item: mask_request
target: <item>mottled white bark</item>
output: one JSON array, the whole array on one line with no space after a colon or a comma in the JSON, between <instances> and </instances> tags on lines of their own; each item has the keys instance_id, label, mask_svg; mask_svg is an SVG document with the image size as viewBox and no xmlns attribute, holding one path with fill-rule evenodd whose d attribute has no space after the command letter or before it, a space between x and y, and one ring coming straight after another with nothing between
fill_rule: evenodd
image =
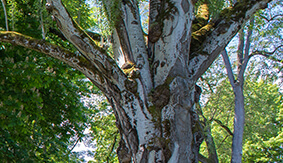
<instances>
[{"instance_id":1,"label":"mottled white bark","mask_svg":"<svg viewBox=\"0 0 283 163\"><path fill-rule=\"evenodd\" d=\"M103 0L104 6L108 15L108 19L112 22L113 29L112 34L113 32L113 37L114 57L118 65L121 67L128 62L133 62L135 66L138 70L140 74L140 79L144 88L146 93L149 93L152 88L152 81L150 75L150 69L148 60L147 49L142 29L137 1L133 0L125 1L113 1ZM113 10L113 6L116 6L114 12Z\"/></svg>"},{"instance_id":2,"label":"mottled white bark","mask_svg":"<svg viewBox=\"0 0 283 163\"><path fill-rule=\"evenodd\" d=\"M96 72L93 72L93 76L99 72L100 77L104 78L105 85L108 81L109 82L115 85L120 89L125 89L124 83L126 79L122 72L113 59L108 55L107 55L105 51L97 45L95 43L86 32L81 29L76 22L74 22L60 0L47 0L46 7L48 11L52 13L53 20L56 21L58 27L63 34L65 38L69 40L80 52L97 70Z\"/></svg>"},{"instance_id":3,"label":"mottled white bark","mask_svg":"<svg viewBox=\"0 0 283 163\"><path fill-rule=\"evenodd\" d=\"M191 1L183 0L181 1L171 1L172 4L166 4L164 8L160 5L161 10L172 10L172 12L167 13L168 15L163 14L165 13L157 13L157 20L152 20L149 26L149 35L155 31L151 32L151 29L156 31L156 24L159 23L159 19L163 20L163 25L157 28L163 29L159 39L155 42L150 42L153 56L153 79L155 85L160 85L164 83L168 79L169 75L176 76L184 76L188 73L187 70L188 64L191 35L191 30L193 15L193 5ZM178 71L175 70L178 69Z\"/></svg>"}]
</instances>

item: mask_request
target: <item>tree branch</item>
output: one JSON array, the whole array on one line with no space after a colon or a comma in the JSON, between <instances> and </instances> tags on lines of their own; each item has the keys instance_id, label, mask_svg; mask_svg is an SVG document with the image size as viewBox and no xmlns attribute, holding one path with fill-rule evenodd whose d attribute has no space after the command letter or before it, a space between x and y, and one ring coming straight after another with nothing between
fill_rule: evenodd
<instances>
[{"instance_id":1,"label":"tree branch","mask_svg":"<svg viewBox=\"0 0 283 163\"><path fill-rule=\"evenodd\" d=\"M150 66L149 66L147 50L144 38L144 35L141 24L137 1L133 0L121 1L115 1L103 0L103 5L105 9L109 20L114 28L113 33L113 45L114 57L118 63L121 68L127 67L129 65L138 69L141 77L141 81L144 86L146 92L150 92L152 85L150 78ZM124 61L121 60L123 57ZM147 80L143 79L146 78Z\"/></svg>"},{"instance_id":2,"label":"tree branch","mask_svg":"<svg viewBox=\"0 0 283 163\"><path fill-rule=\"evenodd\" d=\"M126 16L127 18L127 14L125 14L126 10L127 10L124 5L125 2L120 1L119 3L117 0L117 2L106 0L104 0L103 3L104 7L106 10L108 17L109 21L112 22L112 23L115 28L117 32L115 33L118 35L119 41L115 41L120 43L120 48L122 49L124 58L126 63L127 62L134 63L134 58L133 53L131 47L129 36L129 33L127 29L127 25L125 21L124 20ZM115 8L114 6L115 4Z\"/></svg>"},{"instance_id":3,"label":"tree branch","mask_svg":"<svg viewBox=\"0 0 283 163\"><path fill-rule=\"evenodd\" d=\"M111 154L113 151L115 147L116 141L117 141L118 131L113 134L115 134L113 143L108 154L107 159L107 163L109 163L109 161Z\"/></svg>"},{"instance_id":4,"label":"tree branch","mask_svg":"<svg viewBox=\"0 0 283 163\"><path fill-rule=\"evenodd\" d=\"M252 16L252 18L250 20L250 25L248 29L248 33L246 37L246 41L244 55L242 59L242 63L240 68L238 72L237 81L238 79L239 83L243 85L244 83L244 73L248 63L250 56L249 58L250 44L251 40L250 40L252 35L254 23L254 16Z\"/></svg>"},{"instance_id":5,"label":"tree branch","mask_svg":"<svg viewBox=\"0 0 283 163\"><path fill-rule=\"evenodd\" d=\"M243 63L244 49L244 41L245 43L244 34L243 28L238 32L239 41L238 39L238 47L236 55L237 57L237 73L238 75L240 71Z\"/></svg>"},{"instance_id":6,"label":"tree branch","mask_svg":"<svg viewBox=\"0 0 283 163\"><path fill-rule=\"evenodd\" d=\"M70 66L78 70L84 74L91 80L96 82L98 87L101 87L103 82L100 78L101 77L99 73L97 73L97 68L92 65L88 60L81 56L79 56L75 54L68 50L56 45L50 43L44 40L39 40L16 32L8 31L0 31L0 41L6 42L17 45L22 46L26 48L34 50L41 53L46 54L52 57L60 60L64 62Z\"/></svg>"},{"instance_id":7,"label":"tree branch","mask_svg":"<svg viewBox=\"0 0 283 163\"><path fill-rule=\"evenodd\" d=\"M277 17L283 17L283 15L281 14L277 15L276 15L270 18L268 18L262 15L260 15L258 16L264 19L268 22L272 21L277 20Z\"/></svg>"},{"instance_id":8,"label":"tree branch","mask_svg":"<svg viewBox=\"0 0 283 163\"><path fill-rule=\"evenodd\" d=\"M191 65L192 70L189 72L195 72L189 76L197 79L201 76L224 49L229 42L236 34L240 29L243 24L257 11L260 9L266 8L268 3L272 0L246 0L240 3L236 3L233 8L223 10L221 14L222 15L219 20L215 22L215 25L212 32L205 39L202 44L202 48L190 55L197 56L190 60L189 65Z\"/></svg>"},{"instance_id":9,"label":"tree branch","mask_svg":"<svg viewBox=\"0 0 283 163\"><path fill-rule=\"evenodd\" d=\"M221 54L223 58L225 65L227 73L230 83L233 88L235 87L235 80L231 65L228 55L226 50L224 50Z\"/></svg>"},{"instance_id":10,"label":"tree branch","mask_svg":"<svg viewBox=\"0 0 283 163\"><path fill-rule=\"evenodd\" d=\"M204 120L205 132L204 130L205 136L205 140L207 148L208 155L209 155L207 159L203 158L201 161L202 156L199 156L201 162L204 162L209 160L210 163L218 163L218 156L216 150L215 144L212 136L211 131L210 125L211 121L208 123L206 118L203 114L201 108L202 107L199 107L200 113L202 116Z\"/></svg>"},{"instance_id":11,"label":"tree branch","mask_svg":"<svg viewBox=\"0 0 283 163\"><path fill-rule=\"evenodd\" d=\"M86 59L86 60L90 61L97 70L97 74L98 74L109 82L115 84L122 89L124 89L124 81L127 79L125 75L121 70L113 59L107 54L105 50L98 46L92 38L74 21L69 14L60 0L47 0L46 7L49 12L52 13L53 20L55 20L59 29L63 33L64 37L72 43L81 53Z\"/></svg>"},{"instance_id":12,"label":"tree branch","mask_svg":"<svg viewBox=\"0 0 283 163\"><path fill-rule=\"evenodd\" d=\"M282 63L283 65L283 59L279 59L271 55L273 54L279 49L282 47L283 47L283 45L281 45L277 47L272 51L271 52L263 51L256 51L252 52L251 56L250 54L250 59L252 56L259 55L260 55L272 60L276 62Z\"/></svg>"},{"instance_id":13,"label":"tree branch","mask_svg":"<svg viewBox=\"0 0 283 163\"><path fill-rule=\"evenodd\" d=\"M93 40L97 41L101 41L103 38L101 34L90 31L87 31L87 33ZM58 30L54 28L50 27L49 28L49 32L50 32L56 35L60 38L65 41L67 40L62 33Z\"/></svg>"},{"instance_id":14,"label":"tree branch","mask_svg":"<svg viewBox=\"0 0 283 163\"><path fill-rule=\"evenodd\" d=\"M205 79L204 79L201 75L200 80L206 84L211 92L212 93L214 93L213 89L210 83Z\"/></svg>"},{"instance_id":15,"label":"tree branch","mask_svg":"<svg viewBox=\"0 0 283 163\"><path fill-rule=\"evenodd\" d=\"M217 122L221 127L227 131L229 135L233 136L233 132L225 125L219 120L217 119L213 119L213 121Z\"/></svg>"},{"instance_id":16,"label":"tree branch","mask_svg":"<svg viewBox=\"0 0 283 163\"><path fill-rule=\"evenodd\" d=\"M5 1L3 0L1 0L2 2L3 9L4 11L3 10L5 17L6 31L9 31L8 20L6 9Z\"/></svg>"},{"instance_id":17,"label":"tree branch","mask_svg":"<svg viewBox=\"0 0 283 163\"><path fill-rule=\"evenodd\" d=\"M81 138L81 137L80 135L70 150L70 152L73 151L73 150L76 146Z\"/></svg>"},{"instance_id":18,"label":"tree branch","mask_svg":"<svg viewBox=\"0 0 283 163\"><path fill-rule=\"evenodd\" d=\"M113 38L119 40L114 40L114 42L121 44L119 45L123 52L124 57L126 62L130 62L134 63L137 62L138 52L142 54L142 56L147 58L147 52L146 54L144 35L141 24L139 12L138 8L138 4L135 0L121 1L116 1L103 0L103 5L106 11L108 18L108 19L112 24L116 31L116 32L113 33L119 36Z\"/></svg>"},{"instance_id":19,"label":"tree branch","mask_svg":"<svg viewBox=\"0 0 283 163\"><path fill-rule=\"evenodd\" d=\"M226 135L225 137L221 142L218 147L219 149L225 141L229 136L230 135Z\"/></svg>"}]
</instances>

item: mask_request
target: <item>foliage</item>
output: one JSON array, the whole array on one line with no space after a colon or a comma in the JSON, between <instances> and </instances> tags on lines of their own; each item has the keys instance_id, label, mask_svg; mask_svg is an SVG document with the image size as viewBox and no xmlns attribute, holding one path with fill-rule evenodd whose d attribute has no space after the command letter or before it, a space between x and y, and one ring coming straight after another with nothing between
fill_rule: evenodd
<instances>
[{"instance_id":1,"label":"foliage","mask_svg":"<svg viewBox=\"0 0 283 163\"><path fill-rule=\"evenodd\" d=\"M250 49L249 56L253 58L249 63L247 70L246 77L248 81L244 88L246 107L246 123L244 136L243 157L243 161L248 162L273 162L282 160L282 132L278 127L282 125L282 121L277 121L281 124L274 123L276 118L279 119L282 108L282 101L278 103L276 99L281 99L281 95L278 90L282 84L282 79L280 79L280 73L282 65L279 61L283 59L281 54L282 48L282 22L282 11L278 8L282 7L282 2L278 1L273 1L266 10L260 11L255 16L255 26L246 25L243 29L246 36L249 30L253 30L253 35L246 42L244 50ZM213 133L216 143L220 162L226 162L230 161L232 138L231 134L227 132L228 128L231 132L233 128L234 102L232 88L228 89L229 85L225 80L226 73L224 69L224 62L219 58L214 64L214 68L209 69L204 76L202 81L204 97L209 100L202 101L202 105L206 108L206 113L210 113L206 122L209 127L212 122ZM233 63L232 68L236 73L236 58L234 55L238 53L235 41L240 36L236 36L231 42L228 48L231 55L230 62ZM264 118L253 120L255 116L257 118L267 114L271 117L264 116ZM269 54L265 56L253 57L260 54ZM204 143L202 149L203 154L207 154L204 150ZM279 87L269 83L278 83ZM254 107L259 108L255 110L249 110ZM265 81L257 83L260 79ZM251 41L251 45L247 44L248 41ZM258 84L252 85L253 82ZM275 134L268 136L271 133ZM275 96L271 92L276 94ZM264 101L268 99L270 101Z\"/></svg>"},{"instance_id":2,"label":"foliage","mask_svg":"<svg viewBox=\"0 0 283 163\"><path fill-rule=\"evenodd\" d=\"M252 51L267 52L265 56L261 55L257 56L257 63L254 64L259 66L254 70L257 75L261 74L264 79L269 81L269 79L273 80L282 77L282 71L283 67L282 65L283 61L283 57L282 53L283 47L282 48L283 37L282 33L283 29L283 13L282 9L283 5L283 1L277 0L272 2L266 10L258 12L255 18L255 27L253 28L254 32L252 40L253 40L253 44L251 45ZM281 76L280 74L281 71Z\"/></svg>"},{"instance_id":3,"label":"foliage","mask_svg":"<svg viewBox=\"0 0 283 163\"><path fill-rule=\"evenodd\" d=\"M282 146L283 144L283 134L282 130L283 124L282 118L283 104L282 93L278 93L278 86L262 81L259 82L247 83L247 87L255 91L247 91L246 96L246 102L247 108L246 117L245 140L243 156L245 162L249 162L253 161L260 162L280 162L283 158Z\"/></svg>"},{"instance_id":4,"label":"foliage","mask_svg":"<svg viewBox=\"0 0 283 163\"><path fill-rule=\"evenodd\" d=\"M1 43L0 54L0 120L0 160L6 162L79 162L75 154L71 153L70 148L74 143L71 138L75 136L83 137L83 132L89 122L89 118L94 112L88 109L81 101L81 97L95 92L88 89L90 82L85 81L83 75L65 65L60 61L50 58L43 57L39 53L16 46L12 46L9 44ZM38 30L40 23L39 10L41 10L44 4L40 1L28 1L10 0L6 2L9 9L10 23L12 30L27 34L36 38L40 38L42 31ZM68 46L67 42L62 40L54 34L49 33L47 40L54 42L58 42L64 46ZM81 19L87 17L87 10L81 11ZM46 24L46 29L53 26L52 24ZM66 4L69 5L76 5L76 3ZM74 7L69 10L76 10L75 6ZM3 28L2 20L2 17L0 24ZM88 24L86 20L85 25ZM0 9L2 15L2 10Z\"/></svg>"},{"instance_id":5,"label":"foliage","mask_svg":"<svg viewBox=\"0 0 283 163\"><path fill-rule=\"evenodd\" d=\"M221 0L199 0L199 2L198 0L195 8L197 9L199 5L204 4L202 3L207 3L209 8L209 16L210 18L214 18L219 16L220 12L224 7L228 7L232 5L232 3L230 2L225 1Z\"/></svg>"},{"instance_id":6,"label":"foliage","mask_svg":"<svg viewBox=\"0 0 283 163\"><path fill-rule=\"evenodd\" d=\"M42 57L34 52L30 52L26 53L22 48L18 47L12 48L7 44L1 51L0 60L0 79L1 83L0 88L1 94L0 98L1 122L1 156L1 160L13 160L17 162L28 161L40 162L50 160L57 161L66 159L59 158L68 156L68 146L70 137L77 135L81 136L88 120L87 116L90 113L80 100L80 95L86 95L91 92L87 90L87 84L78 73L59 62L51 58L47 59Z\"/></svg>"}]
</instances>

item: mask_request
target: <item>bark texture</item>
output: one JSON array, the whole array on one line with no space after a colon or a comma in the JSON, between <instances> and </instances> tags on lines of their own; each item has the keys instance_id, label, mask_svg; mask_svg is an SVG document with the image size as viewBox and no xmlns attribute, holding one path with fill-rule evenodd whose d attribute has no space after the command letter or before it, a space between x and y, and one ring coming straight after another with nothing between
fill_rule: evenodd
<instances>
[{"instance_id":1,"label":"bark texture","mask_svg":"<svg viewBox=\"0 0 283 163\"><path fill-rule=\"evenodd\" d=\"M237 4L229 10L225 10L220 18L211 22L206 18L204 24L192 31L193 19L194 1L188 0L150 0L149 28L148 41L146 42L143 35L138 8L138 2L134 0L113 1L103 0L103 4L113 28L113 39L114 59L95 43L89 35L74 22L60 0L47 0L46 7L56 22L58 27L65 37L77 48L81 55L75 55L63 48L13 32L0 32L0 41L8 42L30 48L59 59L82 72L99 88L103 91L113 108L121 138L118 154L120 162L146 162L153 163L158 162L183 163L198 162L199 147L203 139L203 130L194 107L199 95L195 95L198 91L195 83L216 58L245 22L258 10L265 7L270 0L254 0L244 1L245 5ZM206 17L207 13L199 13L200 17Z\"/></svg>"}]
</instances>

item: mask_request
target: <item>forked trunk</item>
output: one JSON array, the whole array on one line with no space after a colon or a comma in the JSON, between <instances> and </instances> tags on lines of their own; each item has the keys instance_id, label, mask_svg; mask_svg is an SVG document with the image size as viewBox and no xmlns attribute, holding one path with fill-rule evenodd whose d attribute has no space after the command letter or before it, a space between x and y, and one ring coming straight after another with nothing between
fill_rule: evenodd
<instances>
[{"instance_id":1,"label":"forked trunk","mask_svg":"<svg viewBox=\"0 0 283 163\"><path fill-rule=\"evenodd\" d=\"M121 96L116 95L108 98L114 110L117 119L117 123L122 139L117 152L120 162L148 162L150 163L161 162L182 163L197 162L198 150L203 138L201 134L201 128L199 123L197 114L193 111L194 99L194 83L187 83L184 79L177 77L170 82L155 89L150 95L148 99L143 99L144 95L143 92L121 94ZM145 102L152 103L149 105Z\"/></svg>"},{"instance_id":2,"label":"forked trunk","mask_svg":"<svg viewBox=\"0 0 283 163\"><path fill-rule=\"evenodd\" d=\"M143 32L141 28L138 12L138 7L136 1L128 1L120 4L119 15L118 17L111 12L108 12L109 19L115 22L114 40L113 44L116 61L126 74L129 80L125 84L125 90L113 95L106 94L114 110L122 140L118 149L118 154L120 162L147 162L151 163L160 162L184 163L189 162L197 162L199 142L202 138L198 128L198 117L194 111L194 94L196 81L188 70L189 52L191 37L191 27L193 16L193 5L191 1L166 1L152 0L150 3L150 14L148 44L145 43ZM103 1L107 12L114 4L109 1ZM130 62L134 62L132 66Z\"/></svg>"}]
</instances>

